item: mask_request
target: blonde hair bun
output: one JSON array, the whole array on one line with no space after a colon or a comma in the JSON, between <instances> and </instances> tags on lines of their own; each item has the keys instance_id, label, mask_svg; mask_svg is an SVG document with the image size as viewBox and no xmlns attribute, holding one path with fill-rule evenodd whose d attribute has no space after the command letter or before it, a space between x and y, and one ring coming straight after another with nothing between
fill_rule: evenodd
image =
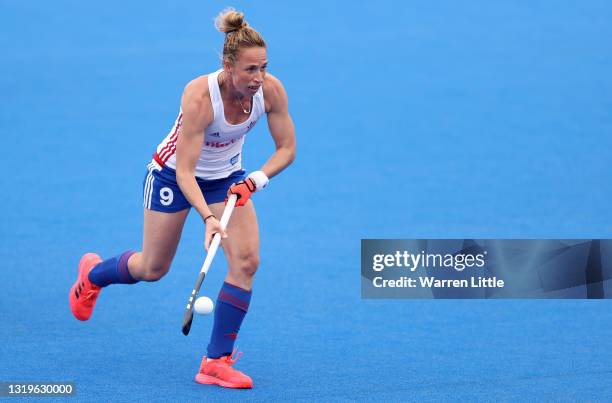
<instances>
[{"instance_id":1,"label":"blonde hair bun","mask_svg":"<svg viewBox=\"0 0 612 403\"><path fill-rule=\"evenodd\" d=\"M232 63L236 62L240 49L244 48L259 47L266 47L266 44L262 36L245 21L244 17L244 13L238 11L232 8L226 8L215 18L215 26L221 32L226 34L223 47L223 61Z\"/></svg>"},{"instance_id":2,"label":"blonde hair bun","mask_svg":"<svg viewBox=\"0 0 612 403\"><path fill-rule=\"evenodd\" d=\"M226 8L216 17L215 22L215 26L219 32L226 33L226 34L237 31L247 27L248 23L244 19L244 13L237 11L233 8Z\"/></svg>"}]
</instances>

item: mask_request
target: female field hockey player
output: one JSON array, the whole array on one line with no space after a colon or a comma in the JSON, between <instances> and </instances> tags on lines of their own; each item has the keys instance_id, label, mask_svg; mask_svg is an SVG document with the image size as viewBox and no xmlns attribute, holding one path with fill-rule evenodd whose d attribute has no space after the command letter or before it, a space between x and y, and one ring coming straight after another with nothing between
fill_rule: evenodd
<instances>
[{"instance_id":1,"label":"female field hockey player","mask_svg":"<svg viewBox=\"0 0 612 403\"><path fill-rule=\"evenodd\" d=\"M180 112L170 133L157 147L144 181L144 230L142 252L127 251L104 261L94 253L85 254L79 262L77 279L69 294L70 306L75 318L84 321L89 319L101 289L111 284L133 284L139 281L158 281L168 272L179 242L185 220L192 206L205 223L204 245L207 250L215 233L222 233L222 246L228 262L228 273L219 293L214 314L214 324L206 355L195 378L197 382L233 388L252 388L251 377L233 368L233 346L250 301L254 276L259 264L259 237L255 208L249 196L265 187L270 179L291 164L295 157L294 125L288 111L287 95L280 81L266 72L267 64L266 44L261 35L247 24L242 13L229 9L223 11L215 21L216 28L225 34L222 70L196 78L187 85L182 96ZM241 165L244 136L264 113L267 114L268 127L276 146L275 151L261 169L246 175ZM239 199L226 232L222 231L219 221L227 194L236 194Z\"/></svg>"}]
</instances>

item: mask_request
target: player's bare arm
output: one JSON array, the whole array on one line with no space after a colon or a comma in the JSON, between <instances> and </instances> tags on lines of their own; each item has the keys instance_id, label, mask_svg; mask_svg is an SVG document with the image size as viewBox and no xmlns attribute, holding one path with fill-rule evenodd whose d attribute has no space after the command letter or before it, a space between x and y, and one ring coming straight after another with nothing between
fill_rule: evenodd
<instances>
[{"instance_id":1,"label":"player's bare arm","mask_svg":"<svg viewBox=\"0 0 612 403\"><path fill-rule=\"evenodd\" d=\"M261 169L270 178L278 174L288 166L295 160L296 153L295 130L294 125L288 110L288 98L285 90L282 84L278 79L268 73L264 85L264 95L266 102L266 108L269 131L274 141L276 150L263 166Z\"/></svg>"},{"instance_id":2,"label":"player's bare arm","mask_svg":"<svg viewBox=\"0 0 612 403\"><path fill-rule=\"evenodd\" d=\"M204 130L213 121L213 110L210 102L207 77L203 76L194 80L187 85L182 97L181 106L183 113L181 131L177 141L177 166L176 175L179 186L192 207L197 211L206 225L205 239L204 243L207 250L214 234L220 231L225 238L226 233L222 230L218 220L212 213L195 179L195 172L196 164L200 155L204 139Z\"/></svg>"},{"instance_id":3,"label":"player's bare arm","mask_svg":"<svg viewBox=\"0 0 612 403\"><path fill-rule=\"evenodd\" d=\"M293 162L296 154L295 131L293 122L288 111L288 100L287 95L280 81L273 76L266 73L263 88L269 130L275 144L275 151L259 171L252 172L244 181L238 183L230 188L229 193L237 194L238 198L237 206L244 206L252 194L266 186L270 178L278 174Z\"/></svg>"}]
</instances>

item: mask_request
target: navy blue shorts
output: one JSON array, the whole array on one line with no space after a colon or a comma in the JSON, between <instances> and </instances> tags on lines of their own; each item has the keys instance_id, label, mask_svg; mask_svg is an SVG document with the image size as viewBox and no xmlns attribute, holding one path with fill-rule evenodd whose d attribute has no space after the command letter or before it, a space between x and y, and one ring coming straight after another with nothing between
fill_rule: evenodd
<instances>
[{"instance_id":1,"label":"navy blue shorts","mask_svg":"<svg viewBox=\"0 0 612 403\"><path fill-rule=\"evenodd\" d=\"M176 171L168 167L161 168L153 162L148 165L148 169L143 184L144 207L151 210L169 213L180 211L192 207L178 186L176 178ZM225 200L228 190L231 185L244 179L245 175L245 170L240 170L232 173L226 178L211 180L205 180L198 178L195 178L203 194L207 204L212 204L222 202Z\"/></svg>"}]
</instances>

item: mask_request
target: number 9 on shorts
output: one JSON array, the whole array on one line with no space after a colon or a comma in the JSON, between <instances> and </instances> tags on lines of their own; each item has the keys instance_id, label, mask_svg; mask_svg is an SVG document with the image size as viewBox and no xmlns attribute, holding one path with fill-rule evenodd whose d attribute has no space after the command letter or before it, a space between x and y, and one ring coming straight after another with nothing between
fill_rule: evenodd
<instances>
[{"instance_id":1,"label":"number 9 on shorts","mask_svg":"<svg viewBox=\"0 0 612 403\"><path fill-rule=\"evenodd\" d=\"M165 206L167 206L171 205L173 200L174 196L172 189L168 187L164 187L159 190L160 199L160 203Z\"/></svg>"}]
</instances>

